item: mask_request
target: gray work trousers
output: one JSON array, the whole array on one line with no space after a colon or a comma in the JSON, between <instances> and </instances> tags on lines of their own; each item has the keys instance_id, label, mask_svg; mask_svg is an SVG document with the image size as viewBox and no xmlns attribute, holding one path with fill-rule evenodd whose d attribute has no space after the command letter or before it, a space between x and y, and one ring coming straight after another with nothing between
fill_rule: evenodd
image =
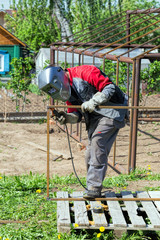
<instances>
[{"instance_id":1,"label":"gray work trousers","mask_svg":"<svg viewBox=\"0 0 160 240\"><path fill-rule=\"evenodd\" d=\"M119 122L112 119L106 118L108 117L104 117L102 118L101 118L96 127L90 139L89 138L89 143L87 148L85 157L87 168L87 186L88 190L96 190L101 191L102 189L102 183L105 177L106 171L107 170L108 156L111 149L112 145L115 140L119 130L119 128L124 127L125 123L123 122Z\"/></svg>"}]
</instances>

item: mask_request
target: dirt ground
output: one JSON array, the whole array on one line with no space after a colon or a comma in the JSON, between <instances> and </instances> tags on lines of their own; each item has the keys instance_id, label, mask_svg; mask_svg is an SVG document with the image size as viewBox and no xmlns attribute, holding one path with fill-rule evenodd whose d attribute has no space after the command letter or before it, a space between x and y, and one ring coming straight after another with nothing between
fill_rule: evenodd
<instances>
[{"instance_id":1,"label":"dirt ground","mask_svg":"<svg viewBox=\"0 0 160 240\"><path fill-rule=\"evenodd\" d=\"M31 124L23 123L0 123L0 174L13 175L27 174L31 171L34 173L46 174L47 151L47 124L29 123ZM160 159L160 123L144 123L140 125L139 123L137 157L137 167L141 167L147 169L149 164L151 169L150 171L154 173L160 173L159 163ZM68 145L66 133L61 130L55 125L51 125L50 144L51 153L50 156L50 175L57 174L61 176L67 175L73 172ZM126 125L124 129L120 130L117 140L116 155L116 162L127 169L128 154L129 146L129 126ZM84 161L85 149L81 150L78 142L70 138L76 171L79 176L86 176L86 170ZM143 186L159 186L158 182L156 181L149 182L141 180L139 186L139 181L135 182L128 186L129 190L139 189ZM106 177L119 175L109 167ZM110 160L113 156L113 149L110 154ZM83 140L87 142L86 132ZM59 158L55 160L58 156Z\"/></svg>"}]
</instances>

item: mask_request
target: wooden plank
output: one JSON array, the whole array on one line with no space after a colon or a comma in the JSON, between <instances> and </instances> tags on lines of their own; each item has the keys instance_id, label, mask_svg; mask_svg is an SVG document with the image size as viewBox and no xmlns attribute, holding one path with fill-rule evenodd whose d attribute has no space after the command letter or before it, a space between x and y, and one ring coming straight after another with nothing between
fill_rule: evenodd
<instances>
[{"instance_id":1,"label":"wooden plank","mask_svg":"<svg viewBox=\"0 0 160 240\"><path fill-rule=\"evenodd\" d=\"M124 201L124 203L126 207L129 217L134 228L135 227L139 227L137 228L146 227L146 224L142 217L143 216L138 216L137 213L137 209L138 207L136 202L130 201ZM125 191L127 192L121 192L123 198L133 198L133 196L131 192L129 191Z\"/></svg>"},{"instance_id":2,"label":"wooden plank","mask_svg":"<svg viewBox=\"0 0 160 240\"><path fill-rule=\"evenodd\" d=\"M67 201L57 201L57 222L59 227L59 225L62 226L70 226L71 222L69 207L69 202ZM57 192L57 198L68 198L68 192Z\"/></svg>"},{"instance_id":3,"label":"wooden plank","mask_svg":"<svg viewBox=\"0 0 160 240\"><path fill-rule=\"evenodd\" d=\"M150 191L148 192L151 198L160 198L160 191ZM154 201L155 204L158 210L159 212L160 210L160 201Z\"/></svg>"},{"instance_id":4,"label":"wooden plank","mask_svg":"<svg viewBox=\"0 0 160 240\"><path fill-rule=\"evenodd\" d=\"M107 206L108 204L110 214L112 218L113 226L116 227L127 227L127 224L124 217L120 206L118 200L117 202L115 201L107 201ZM105 197L116 197L115 193L113 192L109 192L111 193L107 193L106 192Z\"/></svg>"},{"instance_id":5,"label":"wooden plank","mask_svg":"<svg viewBox=\"0 0 160 240\"><path fill-rule=\"evenodd\" d=\"M78 224L80 226L89 226L89 221L87 213L86 204L85 206L85 201L74 201L74 206L75 220L75 224ZM83 192L73 192L72 196L75 197L83 197Z\"/></svg>"},{"instance_id":6,"label":"wooden plank","mask_svg":"<svg viewBox=\"0 0 160 240\"><path fill-rule=\"evenodd\" d=\"M102 204L100 201L90 201L92 216L93 216L94 226L97 227L104 226L104 227L108 226L108 224L104 213L99 213L101 214L95 213L93 212L93 208L96 207L100 206L101 208Z\"/></svg>"},{"instance_id":7,"label":"wooden plank","mask_svg":"<svg viewBox=\"0 0 160 240\"><path fill-rule=\"evenodd\" d=\"M146 212L146 213L154 228L159 228L160 226L160 215L159 213L155 207L153 203L154 202L148 201L141 201L141 203L143 207ZM141 197L144 198L149 198L149 196L147 192L137 192L137 195L140 199Z\"/></svg>"}]
</instances>

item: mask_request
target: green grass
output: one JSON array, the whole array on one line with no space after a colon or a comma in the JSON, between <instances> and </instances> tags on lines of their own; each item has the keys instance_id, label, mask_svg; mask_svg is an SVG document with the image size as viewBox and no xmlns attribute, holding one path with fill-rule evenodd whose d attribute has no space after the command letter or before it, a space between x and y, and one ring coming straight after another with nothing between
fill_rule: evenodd
<instances>
[{"instance_id":1,"label":"green grass","mask_svg":"<svg viewBox=\"0 0 160 240\"><path fill-rule=\"evenodd\" d=\"M17 240L42 239L46 240L63 239L74 239L78 240L87 239L98 239L96 234L100 233L99 230L92 231L78 230L72 229L71 234L57 234L56 202L46 200L46 179L45 175L34 174L30 173L29 175L13 176L6 176L0 175L0 220L25 221L27 222L25 224L19 223L13 223L0 225L0 240ZM143 169L139 169L129 175L121 175L114 177L105 179L104 184L105 187L122 187L127 186L129 181L135 181L143 179L150 180L150 181L155 180L159 181L160 177L160 174L147 175L147 171ZM71 192L75 190L77 185L79 186L78 179L72 174L66 177L53 176L50 180L50 198L55 197L57 193L51 190L62 190ZM124 235L119 239L123 240L128 239L128 240L139 239L160 239L160 235L159 232L146 232L139 231L135 232L130 232ZM115 239L112 231L105 231L99 239ZM84 186L86 179L84 178L80 178ZM153 234L155 238L152 238Z\"/></svg>"}]
</instances>

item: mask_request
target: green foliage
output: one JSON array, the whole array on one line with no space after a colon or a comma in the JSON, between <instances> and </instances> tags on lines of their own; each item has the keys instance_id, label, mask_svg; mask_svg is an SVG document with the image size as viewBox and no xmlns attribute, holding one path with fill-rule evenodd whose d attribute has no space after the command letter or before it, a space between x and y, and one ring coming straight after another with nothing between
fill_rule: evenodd
<instances>
[{"instance_id":1,"label":"green foliage","mask_svg":"<svg viewBox=\"0 0 160 240\"><path fill-rule=\"evenodd\" d=\"M50 60L46 60L44 63L43 69L44 69L50 64Z\"/></svg>"},{"instance_id":2,"label":"green foliage","mask_svg":"<svg viewBox=\"0 0 160 240\"><path fill-rule=\"evenodd\" d=\"M120 62L119 65L119 74L118 85L122 91L126 92L127 90L127 64L123 62ZM104 71L109 78L116 84L116 74L117 62L116 62L106 59L105 62L105 67ZM100 66L100 68L103 72L103 66ZM130 77L131 75L131 70L130 72Z\"/></svg>"},{"instance_id":3,"label":"green foliage","mask_svg":"<svg viewBox=\"0 0 160 240\"><path fill-rule=\"evenodd\" d=\"M148 95L154 94L155 93L159 93L160 91L160 61L155 61L149 65L149 68L145 68L142 72L141 70L141 79L146 86L146 89L145 90Z\"/></svg>"},{"instance_id":4,"label":"green foliage","mask_svg":"<svg viewBox=\"0 0 160 240\"><path fill-rule=\"evenodd\" d=\"M0 79L0 88L3 88L1 87L7 88L7 84L2 82Z\"/></svg>"},{"instance_id":5,"label":"green foliage","mask_svg":"<svg viewBox=\"0 0 160 240\"><path fill-rule=\"evenodd\" d=\"M44 118L40 118L42 119L38 120L38 123L41 124L48 122L46 121L48 120Z\"/></svg>"},{"instance_id":6,"label":"green foliage","mask_svg":"<svg viewBox=\"0 0 160 240\"><path fill-rule=\"evenodd\" d=\"M59 66L61 66L61 68L65 69L66 68L70 68L71 67L69 63L68 62L64 63L66 62L60 62L59 60Z\"/></svg>"},{"instance_id":7,"label":"green foliage","mask_svg":"<svg viewBox=\"0 0 160 240\"><path fill-rule=\"evenodd\" d=\"M85 0L78 0L72 1L71 8L71 13L73 17L71 23L72 28L74 33L81 31L84 31L79 34L79 39L82 40L83 38L83 42L89 42L87 41L98 42L104 39L104 42L112 42L118 39L123 36L125 36L126 25L125 21L127 20L121 14L118 20L115 20L119 17L112 18L112 20L106 20L103 24L105 23L105 28L104 26L100 29L100 25L96 24L103 20L122 12L123 11L141 9L146 9L154 7L159 7L159 2L156 0L147 1L141 0L136 1L136 0L131 1L127 0L111 1L113 0L91 0L93 1ZM140 15L131 15L131 33L143 27L148 25L153 22L153 19L149 20L149 16L143 18L143 19L139 19ZM146 32L145 31L141 31L134 35L134 38L139 36ZM116 25L117 30L112 31L112 23ZM154 32L151 38L158 36L158 32ZM148 31L153 29L156 25L149 27ZM83 36L88 30L93 31L86 34L88 35ZM142 40L143 42L147 41L145 36ZM140 43L140 40L138 40L132 43ZM142 24L141 23L144 19L148 20ZM156 17L153 13L151 17ZM156 42L158 43L159 41L157 38ZM112 36L117 33L117 36ZM123 34L119 32L124 31ZM90 25L95 24L93 27ZM124 43L127 40L123 40ZM105 34L110 31L112 32ZM84 29L88 27L85 31ZM131 41L133 38L131 36ZM98 29L95 28L99 27Z\"/></svg>"},{"instance_id":8,"label":"green foliage","mask_svg":"<svg viewBox=\"0 0 160 240\"><path fill-rule=\"evenodd\" d=\"M33 67L33 61L31 57L27 57L23 59L22 57L18 59L17 58L13 58L11 62L12 67L12 71L10 73L11 78L8 83L9 90L10 89L12 89L14 94L16 94L16 99L12 99L15 100L16 100L16 107L19 112L19 101L17 100L22 99L23 101L24 107L25 105L25 104L30 102L29 99L26 98L26 94L27 96L29 92L29 86L34 75L30 73Z\"/></svg>"},{"instance_id":9,"label":"green foliage","mask_svg":"<svg viewBox=\"0 0 160 240\"><path fill-rule=\"evenodd\" d=\"M36 94L37 95L42 95L42 93L38 86L35 84L31 84L33 83L29 84L28 89L29 91Z\"/></svg>"},{"instance_id":10,"label":"green foliage","mask_svg":"<svg viewBox=\"0 0 160 240\"><path fill-rule=\"evenodd\" d=\"M46 0L19 0L17 1L12 1L12 4L13 3L11 7L15 10L16 10L13 15L13 17L7 16L7 29L13 33L17 37L22 41L24 41L29 47L31 49L35 51L38 51L41 46L42 42L46 46L53 42L58 38L59 38L59 32L55 19L52 14L48 6L48 1Z\"/></svg>"}]
</instances>

